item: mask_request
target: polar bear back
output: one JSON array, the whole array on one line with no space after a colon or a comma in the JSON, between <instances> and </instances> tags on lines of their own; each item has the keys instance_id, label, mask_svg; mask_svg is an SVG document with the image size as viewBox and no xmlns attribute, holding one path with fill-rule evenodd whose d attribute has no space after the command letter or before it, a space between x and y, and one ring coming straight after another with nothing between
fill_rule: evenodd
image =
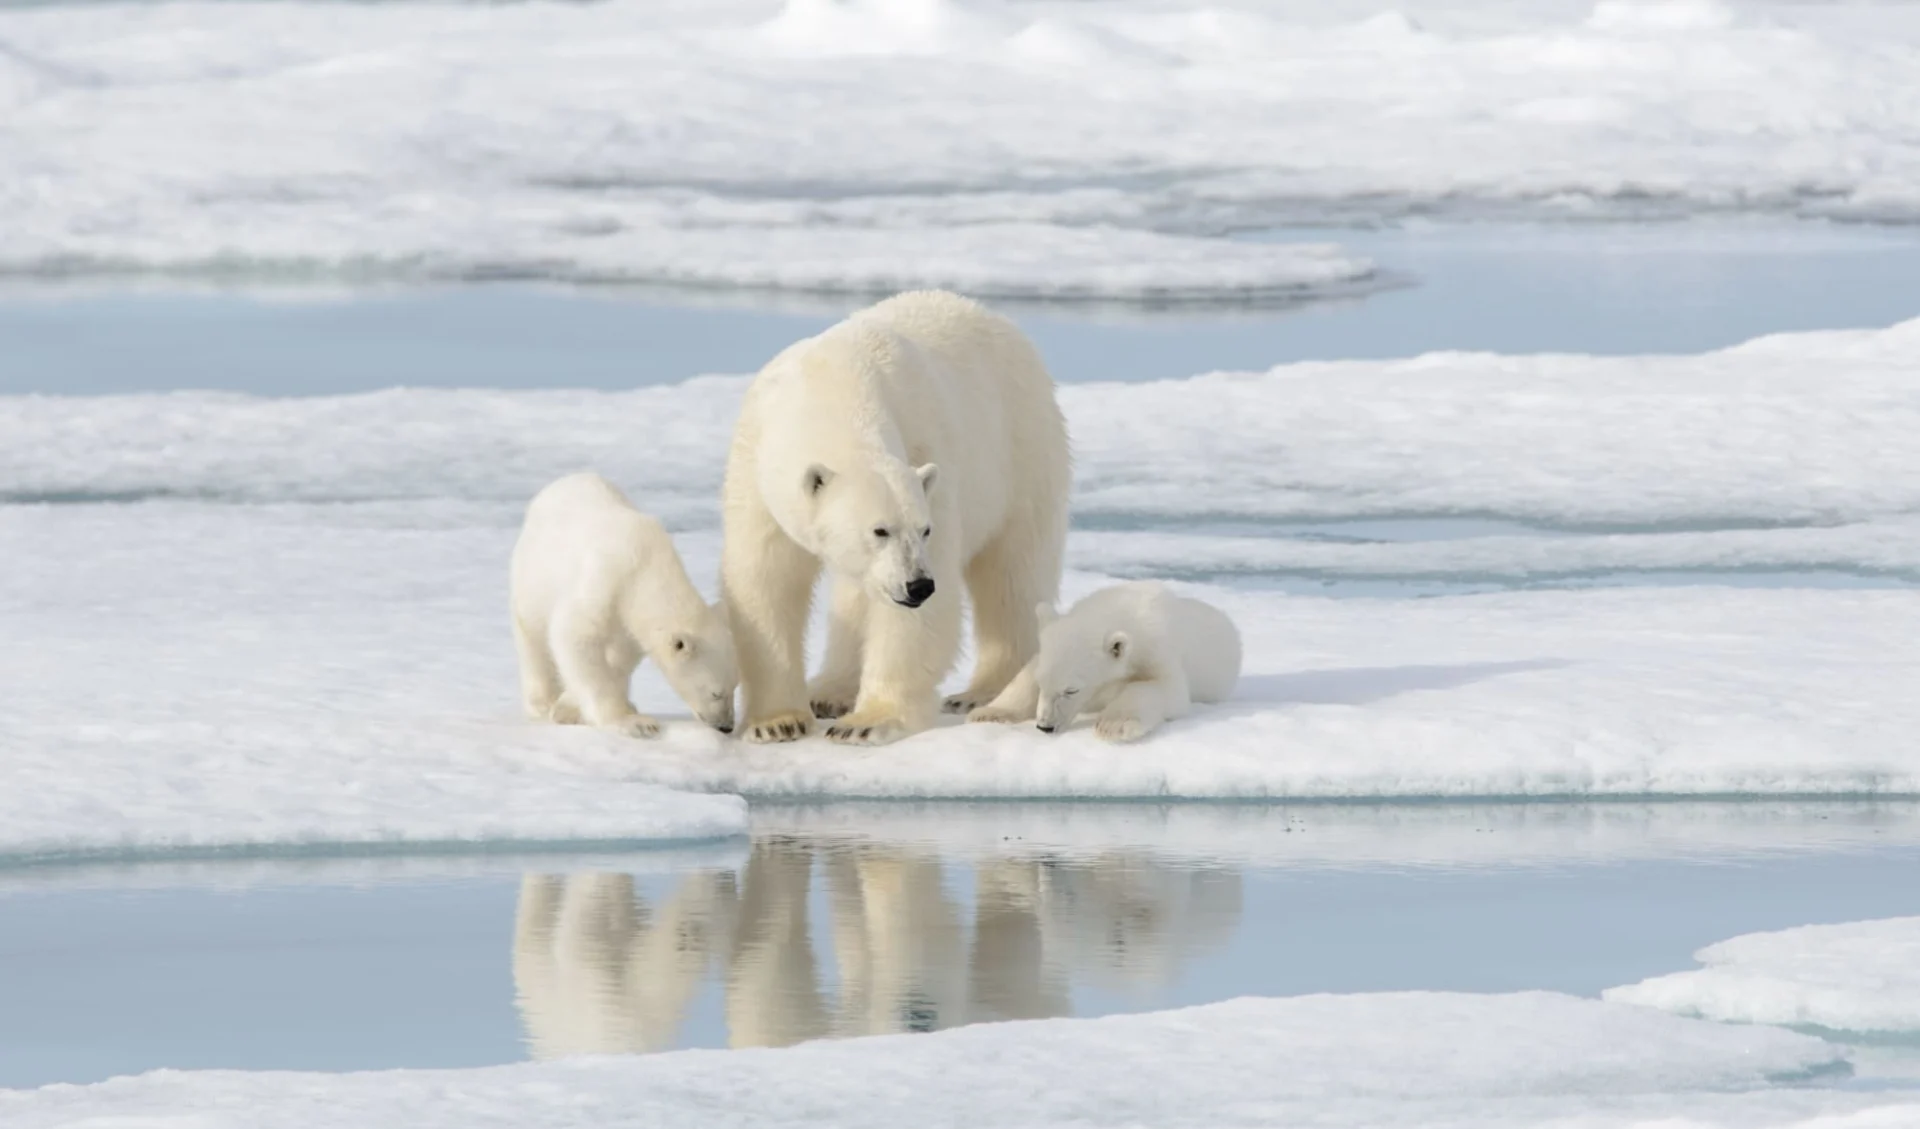
<instances>
[{"instance_id":1,"label":"polar bear back","mask_svg":"<svg viewBox=\"0 0 1920 1129\"><path fill-rule=\"evenodd\" d=\"M580 473L563 477L539 492L531 501L511 561L513 615L530 628L545 624L562 604L590 607L595 617L615 618L620 601L630 599L661 617L683 614L696 617L705 606L688 578L669 534L657 519L638 510L619 489L598 474Z\"/></svg>"},{"instance_id":2,"label":"polar bear back","mask_svg":"<svg viewBox=\"0 0 1920 1129\"><path fill-rule=\"evenodd\" d=\"M1242 663L1242 643L1236 626L1224 612L1205 601L1168 594L1164 597L1170 605L1164 619L1178 639L1187 678L1190 698L1195 702L1216 703L1228 699L1237 685Z\"/></svg>"},{"instance_id":3,"label":"polar bear back","mask_svg":"<svg viewBox=\"0 0 1920 1129\"><path fill-rule=\"evenodd\" d=\"M1204 601L1178 595L1159 580L1125 582L1100 589L1077 602L1065 617L1074 630L1055 636L1062 646L1094 646L1107 632L1122 631L1131 635L1135 644L1132 661L1138 673L1154 678L1170 664L1177 664L1187 682L1190 700L1207 704L1230 698L1239 678L1243 649L1237 628L1225 613Z\"/></svg>"},{"instance_id":4,"label":"polar bear back","mask_svg":"<svg viewBox=\"0 0 1920 1129\"><path fill-rule=\"evenodd\" d=\"M905 293L877 304L782 352L758 377L747 400L750 423L736 438L759 444L759 489L781 526L794 536L804 521L777 503L794 497L801 470L816 464L839 470L855 452L890 450L911 465L937 461L942 482L958 502L962 554L969 557L1022 514L1023 501L1065 499L1070 489L1070 463L1052 381L1034 348L1012 323L964 297L938 291Z\"/></svg>"}]
</instances>

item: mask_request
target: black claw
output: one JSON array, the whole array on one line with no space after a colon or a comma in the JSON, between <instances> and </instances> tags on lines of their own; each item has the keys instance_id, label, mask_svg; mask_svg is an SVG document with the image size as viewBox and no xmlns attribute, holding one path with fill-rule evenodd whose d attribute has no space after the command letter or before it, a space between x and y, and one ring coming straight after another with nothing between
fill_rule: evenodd
<instances>
[{"instance_id":1,"label":"black claw","mask_svg":"<svg viewBox=\"0 0 1920 1129\"><path fill-rule=\"evenodd\" d=\"M861 728L859 735L860 739L866 739L872 734L872 727Z\"/></svg>"}]
</instances>

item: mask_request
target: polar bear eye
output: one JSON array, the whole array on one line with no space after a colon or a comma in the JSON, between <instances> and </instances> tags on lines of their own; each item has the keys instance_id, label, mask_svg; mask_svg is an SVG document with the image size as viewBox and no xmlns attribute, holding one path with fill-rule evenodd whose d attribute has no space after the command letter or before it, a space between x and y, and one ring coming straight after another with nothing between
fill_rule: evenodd
<instances>
[{"instance_id":1,"label":"polar bear eye","mask_svg":"<svg viewBox=\"0 0 1920 1129\"><path fill-rule=\"evenodd\" d=\"M932 531L930 525L922 529L921 533L923 540L930 539L931 533Z\"/></svg>"},{"instance_id":2,"label":"polar bear eye","mask_svg":"<svg viewBox=\"0 0 1920 1129\"><path fill-rule=\"evenodd\" d=\"M877 527L872 530L875 539L884 540L888 539L890 535L888 529Z\"/></svg>"}]
</instances>

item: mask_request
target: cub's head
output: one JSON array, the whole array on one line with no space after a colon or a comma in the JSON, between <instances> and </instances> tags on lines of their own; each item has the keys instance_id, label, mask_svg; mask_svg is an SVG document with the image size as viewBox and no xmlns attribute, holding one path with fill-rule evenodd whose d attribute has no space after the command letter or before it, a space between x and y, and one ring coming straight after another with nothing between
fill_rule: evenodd
<instances>
[{"instance_id":1,"label":"cub's head","mask_svg":"<svg viewBox=\"0 0 1920 1129\"><path fill-rule=\"evenodd\" d=\"M916 609L934 595L935 585L927 560L927 542L938 533L931 524L929 497L938 473L932 463L915 468L892 467L837 470L816 463L804 472L801 488L810 519L814 550L837 576L858 580L872 596Z\"/></svg>"},{"instance_id":2,"label":"cub's head","mask_svg":"<svg viewBox=\"0 0 1920 1129\"><path fill-rule=\"evenodd\" d=\"M1068 727L1084 708L1085 703L1106 688L1128 678L1132 665L1132 640L1125 631L1099 631L1097 626L1074 616L1058 617L1050 605L1042 604L1035 609L1040 626L1040 650L1034 666L1039 695L1036 724L1041 731L1051 733Z\"/></svg>"},{"instance_id":3,"label":"cub's head","mask_svg":"<svg viewBox=\"0 0 1920 1129\"><path fill-rule=\"evenodd\" d=\"M739 680L738 668L731 632L723 606L717 603L703 608L702 613L648 641L648 657L653 658L672 689L689 706L697 718L726 734L735 726L734 699Z\"/></svg>"}]
</instances>

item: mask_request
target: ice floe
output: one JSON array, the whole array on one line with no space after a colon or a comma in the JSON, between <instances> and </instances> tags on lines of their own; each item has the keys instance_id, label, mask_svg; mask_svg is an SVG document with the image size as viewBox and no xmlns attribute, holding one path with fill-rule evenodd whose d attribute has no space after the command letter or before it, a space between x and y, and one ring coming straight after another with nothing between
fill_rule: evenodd
<instances>
[{"instance_id":1,"label":"ice floe","mask_svg":"<svg viewBox=\"0 0 1920 1129\"><path fill-rule=\"evenodd\" d=\"M1809 926L1736 937L1704 948L1694 955L1705 967L1654 978L1605 992L1605 999L1723 1021L1823 1028L1849 1033L1898 1034L1920 1032L1920 916Z\"/></svg>"},{"instance_id":2,"label":"ice floe","mask_svg":"<svg viewBox=\"0 0 1920 1129\"><path fill-rule=\"evenodd\" d=\"M1846 1070L1843 1054L1821 1040L1773 1029L1723 1026L1549 993L1483 996L1437 993L1250 999L1147 1015L983 1025L933 1034L822 1042L775 1050L689 1051L453 1071L402 1070L338 1075L168 1070L91 1085L0 1092L0 1117L13 1129L183 1121L213 1129L304 1129L399 1124L424 1127L494 1125L539 1129L606 1124L736 1126L933 1126L1322 1125L1520 1126L1563 1122L1606 1127L1653 1123L1728 1126L1905 1124L1920 1108L1895 1096L1800 1089L1777 1084Z\"/></svg>"}]
</instances>

